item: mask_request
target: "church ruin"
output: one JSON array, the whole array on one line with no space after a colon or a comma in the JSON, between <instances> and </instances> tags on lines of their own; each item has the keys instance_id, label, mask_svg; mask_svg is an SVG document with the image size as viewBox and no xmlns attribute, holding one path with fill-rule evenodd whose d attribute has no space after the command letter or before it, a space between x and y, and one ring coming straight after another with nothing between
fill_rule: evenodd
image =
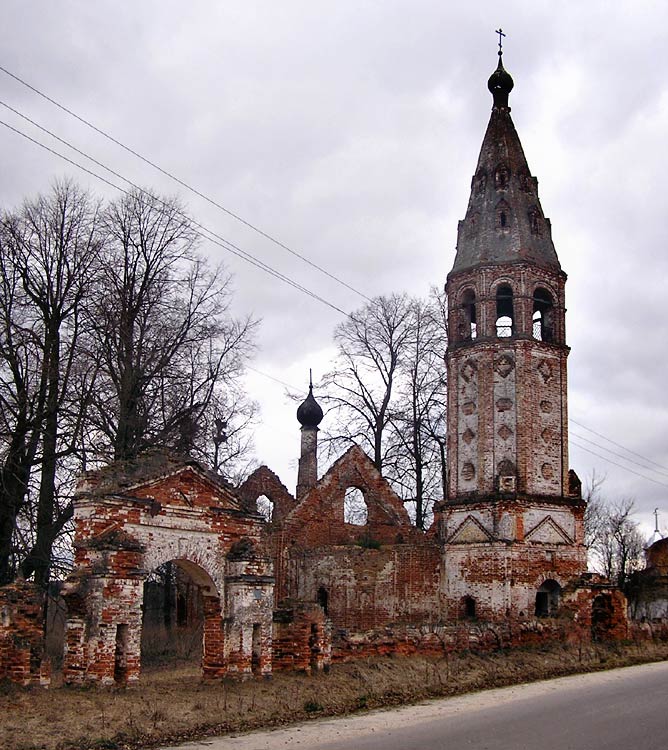
<instances>
[{"instance_id":1,"label":"church ruin","mask_svg":"<svg viewBox=\"0 0 668 750\"><path fill-rule=\"evenodd\" d=\"M302 437L297 486L294 496L267 466L259 467L241 486L234 488L193 460L158 454L88 473L80 484L75 505L75 565L63 589L68 611L64 673L67 683L130 683L139 679L143 588L149 572L169 561L188 572L203 596L202 675L268 675L274 669L320 670L334 660L374 654L442 653L449 650L520 645L556 639L625 638L628 631L625 597L606 580L587 572L581 482L568 466L567 360L569 352L565 326L565 281L550 231L507 103L514 83L500 61L488 82L494 104L473 179L467 211L459 225L456 257L446 283L450 340L448 344L447 496L435 505L433 526L425 533L412 525L402 501L360 448L352 447L318 479L317 435L323 414L311 390L297 412ZM3 594L0 645L17 629L16 610ZM27 634L20 680L29 681L41 663ZM363 500L364 515L356 524L346 521L343 505L350 490ZM271 504L270 518L258 513L258 499ZM0 670L8 662L7 649L1 647Z\"/></svg>"}]
</instances>

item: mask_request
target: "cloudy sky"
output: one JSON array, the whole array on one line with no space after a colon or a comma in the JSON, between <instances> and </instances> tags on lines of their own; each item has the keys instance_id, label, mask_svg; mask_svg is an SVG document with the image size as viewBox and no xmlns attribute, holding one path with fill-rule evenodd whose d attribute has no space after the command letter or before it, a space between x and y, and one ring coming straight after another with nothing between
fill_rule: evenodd
<instances>
[{"instance_id":1,"label":"cloudy sky","mask_svg":"<svg viewBox=\"0 0 668 750\"><path fill-rule=\"evenodd\" d=\"M593 470L607 477L605 491L611 498L634 497L644 529L653 529L652 509L660 507L662 528L668 532L668 259L666 209L668 162L668 77L665 71L668 5L658 0L586 0L445 3L434 0L339 0L333 4L309 0L144 0L140 2L97 0L4 0L1 66L353 287L353 292L165 177L0 71L0 100L136 183L181 196L199 221L345 312L360 307L366 297L400 291L423 296L432 284L442 285L454 259L457 220L464 217L470 183L492 103L485 82L497 63L495 28L506 31L504 63L513 76L512 111L565 270L569 275L567 288L572 465L584 480ZM299 440L298 426L283 386L265 376L305 388L310 365L317 377L330 360L332 330L343 314L212 245L203 250L235 273L236 310L262 318L260 348L247 384L264 411L256 437L258 455L294 488ZM2 126L0 204L10 208L68 173L103 196L114 190ZM80 158L2 106L0 119L83 164Z\"/></svg>"}]
</instances>

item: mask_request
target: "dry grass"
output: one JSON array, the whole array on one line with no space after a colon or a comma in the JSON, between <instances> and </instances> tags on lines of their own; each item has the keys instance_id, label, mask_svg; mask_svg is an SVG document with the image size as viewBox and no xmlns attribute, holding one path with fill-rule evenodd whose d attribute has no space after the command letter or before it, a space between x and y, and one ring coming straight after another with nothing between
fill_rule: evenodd
<instances>
[{"instance_id":1,"label":"dry grass","mask_svg":"<svg viewBox=\"0 0 668 750\"><path fill-rule=\"evenodd\" d=\"M267 681L201 683L196 666L174 666L145 673L141 686L130 689L86 689L61 687L25 690L6 685L0 687L0 746L5 750L124 750L195 737L290 723L313 716L334 715L386 705L395 705L437 696L454 694L555 676L668 658L668 644L644 643L640 645L588 646L583 649L559 647L482 655L462 654L431 660L420 658L387 658L337 665L329 673L310 677L292 673L277 674Z\"/></svg>"}]
</instances>

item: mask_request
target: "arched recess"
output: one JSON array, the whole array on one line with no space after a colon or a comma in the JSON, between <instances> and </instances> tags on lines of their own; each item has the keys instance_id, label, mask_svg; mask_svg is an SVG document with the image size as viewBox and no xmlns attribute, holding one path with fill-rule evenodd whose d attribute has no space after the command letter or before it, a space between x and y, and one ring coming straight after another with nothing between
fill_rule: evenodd
<instances>
[{"instance_id":1,"label":"arched recess","mask_svg":"<svg viewBox=\"0 0 668 750\"><path fill-rule=\"evenodd\" d=\"M343 507L344 515L344 523L359 526L365 526L368 522L368 508L363 491L359 487L351 486L345 490Z\"/></svg>"},{"instance_id":2,"label":"arched recess","mask_svg":"<svg viewBox=\"0 0 668 750\"><path fill-rule=\"evenodd\" d=\"M474 290L470 288L463 291L461 299L461 314L460 336L462 340L475 339L477 335L476 295Z\"/></svg>"},{"instance_id":3,"label":"arched recess","mask_svg":"<svg viewBox=\"0 0 668 750\"><path fill-rule=\"evenodd\" d=\"M500 338L512 337L515 331L513 297L513 291L511 286L506 283L500 283L496 290L496 336Z\"/></svg>"},{"instance_id":4,"label":"arched recess","mask_svg":"<svg viewBox=\"0 0 668 750\"><path fill-rule=\"evenodd\" d=\"M592 604L591 630L592 634L592 639L599 642L608 640L611 631L613 627L614 611L614 603L611 595L607 593L601 593L594 598Z\"/></svg>"},{"instance_id":5,"label":"arched recess","mask_svg":"<svg viewBox=\"0 0 668 750\"><path fill-rule=\"evenodd\" d=\"M534 290L533 299L532 332L533 338L540 341L551 342L555 340L554 319L554 300L552 295L546 288L539 287Z\"/></svg>"},{"instance_id":6,"label":"arched recess","mask_svg":"<svg viewBox=\"0 0 668 750\"><path fill-rule=\"evenodd\" d=\"M467 595L462 597L460 605L460 615L462 619L469 619L471 620L476 618L477 614L476 600L471 595Z\"/></svg>"},{"instance_id":7,"label":"arched recess","mask_svg":"<svg viewBox=\"0 0 668 750\"><path fill-rule=\"evenodd\" d=\"M202 666L221 664L224 657L223 651L221 594L212 577L201 565L187 558L173 558L150 570L145 579L142 604L143 616L141 621L140 656L143 667L147 661L162 663L166 661L201 661ZM157 600L162 610L156 617L152 607ZM160 582L157 595L152 589L157 575Z\"/></svg>"},{"instance_id":8,"label":"arched recess","mask_svg":"<svg viewBox=\"0 0 668 750\"><path fill-rule=\"evenodd\" d=\"M558 582L553 579L546 579L536 592L535 603L535 617L552 617L557 614L561 598L562 589Z\"/></svg>"}]
</instances>

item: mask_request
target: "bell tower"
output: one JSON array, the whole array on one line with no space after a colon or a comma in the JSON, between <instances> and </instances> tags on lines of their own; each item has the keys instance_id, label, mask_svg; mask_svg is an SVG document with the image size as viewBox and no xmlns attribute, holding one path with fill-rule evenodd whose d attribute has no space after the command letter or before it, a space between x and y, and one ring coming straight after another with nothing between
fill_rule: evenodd
<instances>
[{"instance_id":1,"label":"bell tower","mask_svg":"<svg viewBox=\"0 0 668 750\"><path fill-rule=\"evenodd\" d=\"M449 609L463 606L467 612L476 601L479 611L494 619L508 613L527 617L534 613L533 593L547 580L560 589L568 578L586 569L582 523L583 507L576 479L568 470L567 364L569 348L566 342L564 289L566 279L553 244L550 225L539 202L537 179L532 176L510 114L509 95L515 83L503 65L500 43L499 61L487 84L493 98L493 107L473 179L465 218L459 222L456 257L447 279L449 342L447 354L448 392L448 482L441 527L448 573Z\"/></svg>"}]
</instances>

